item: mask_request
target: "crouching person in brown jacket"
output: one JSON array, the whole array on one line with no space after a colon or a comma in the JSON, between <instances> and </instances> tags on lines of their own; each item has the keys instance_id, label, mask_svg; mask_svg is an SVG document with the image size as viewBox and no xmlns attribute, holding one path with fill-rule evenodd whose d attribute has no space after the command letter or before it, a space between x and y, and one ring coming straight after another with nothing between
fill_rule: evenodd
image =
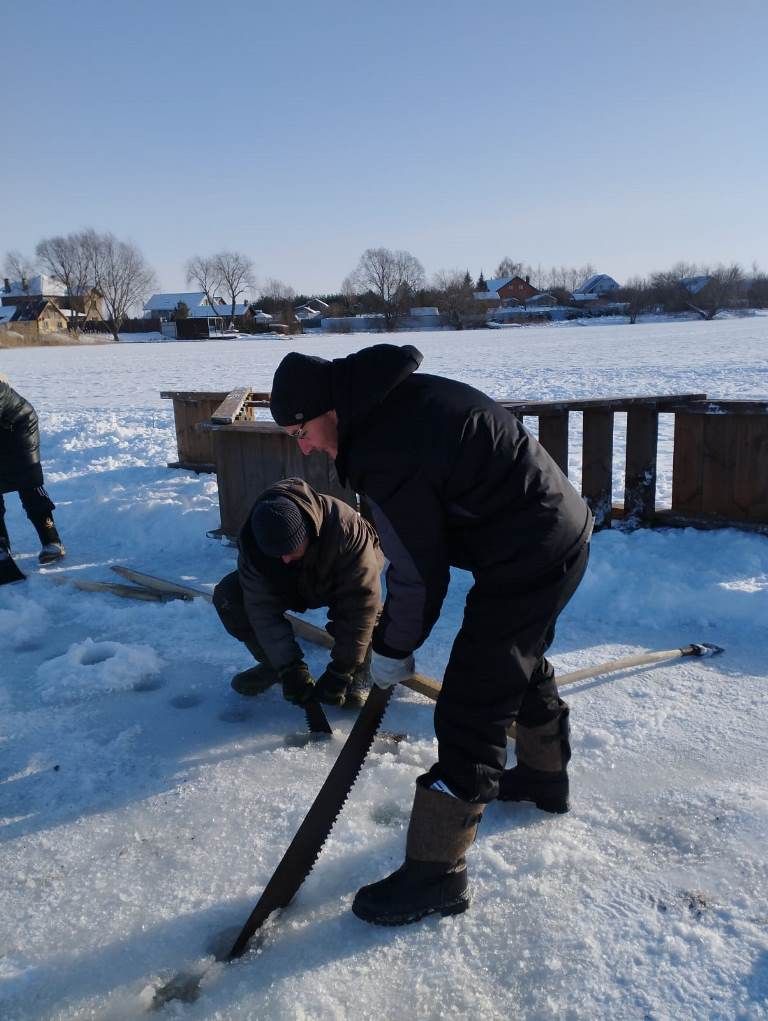
<instances>
[{"instance_id":1,"label":"crouching person in brown jacket","mask_svg":"<svg viewBox=\"0 0 768 1021\"><path fill-rule=\"evenodd\" d=\"M258 664L232 677L232 687L242 695L257 695L280 680L286 700L303 705L312 695L329 704L359 707L366 698L369 685L370 640L381 606L380 574L384 563L374 528L345 502L319 493L301 479L286 479L270 487L258 498L239 536L238 570L225 576L214 590L213 601L226 630L245 644ZM335 640L329 664L315 685L284 611L302 611L327 605L330 631Z\"/></svg>"}]
</instances>

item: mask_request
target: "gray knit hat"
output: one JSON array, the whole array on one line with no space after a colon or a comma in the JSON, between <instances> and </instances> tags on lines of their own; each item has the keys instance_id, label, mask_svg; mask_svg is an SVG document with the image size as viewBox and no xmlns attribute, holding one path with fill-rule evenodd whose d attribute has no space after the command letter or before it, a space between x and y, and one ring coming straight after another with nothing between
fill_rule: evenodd
<instances>
[{"instance_id":1,"label":"gray knit hat","mask_svg":"<svg viewBox=\"0 0 768 1021\"><path fill-rule=\"evenodd\" d=\"M273 378L270 407L275 422L282 426L300 424L322 415L333 408L331 377L331 362L318 356L313 356L291 351L280 363Z\"/></svg>"},{"instance_id":2,"label":"gray knit hat","mask_svg":"<svg viewBox=\"0 0 768 1021\"><path fill-rule=\"evenodd\" d=\"M256 543L264 554L270 557L279 557L295 552L309 536L309 530L307 521L301 509L290 499L284 496L274 496L257 501L252 510L250 520L251 529Z\"/></svg>"}]
</instances>

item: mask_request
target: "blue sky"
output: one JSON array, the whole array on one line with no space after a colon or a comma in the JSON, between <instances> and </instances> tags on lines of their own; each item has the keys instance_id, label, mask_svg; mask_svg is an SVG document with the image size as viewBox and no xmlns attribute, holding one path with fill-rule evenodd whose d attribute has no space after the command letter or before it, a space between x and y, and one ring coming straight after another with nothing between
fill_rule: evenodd
<instances>
[{"instance_id":1,"label":"blue sky","mask_svg":"<svg viewBox=\"0 0 768 1021\"><path fill-rule=\"evenodd\" d=\"M182 289L185 258L226 248L248 252L261 278L277 277L308 293L336 290L366 247L408 248L432 271L457 267L490 274L503 256L543 266L592 264L620 279L685 260L768 264L768 153L766 39L768 7L762 0L599 2L457 3L452 0L284 2L141 0L124 4L25 0L0 16L3 141L0 162L0 250L32 251L39 237L92 226L136 241L156 270L163 289Z\"/></svg>"}]
</instances>

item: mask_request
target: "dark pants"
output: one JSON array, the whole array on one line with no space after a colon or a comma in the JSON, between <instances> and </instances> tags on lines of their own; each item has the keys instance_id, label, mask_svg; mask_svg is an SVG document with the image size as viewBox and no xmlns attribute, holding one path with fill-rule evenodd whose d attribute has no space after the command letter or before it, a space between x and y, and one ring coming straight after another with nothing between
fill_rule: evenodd
<instances>
[{"instance_id":1,"label":"dark pants","mask_svg":"<svg viewBox=\"0 0 768 1021\"><path fill-rule=\"evenodd\" d=\"M497 796L499 779L506 763L507 729L514 719L521 725L536 726L554 719L561 711L553 668L544 655L554 639L556 619L575 592L585 572L589 554L588 544L569 560L528 584L504 584L497 574L493 579L478 573L467 598L463 622L455 639L435 712L435 728L438 741L438 762L429 773L431 779L443 779L456 794L468 801L490 802Z\"/></svg>"},{"instance_id":2,"label":"dark pants","mask_svg":"<svg viewBox=\"0 0 768 1021\"><path fill-rule=\"evenodd\" d=\"M230 635L244 643L259 662L268 662L267 655L263 652L249 621L245 608L243 594L238 572L234 571L227 575L215 586L212 598L213 603L224 627Z\"/></svg>"},{"instance_id":3,"label":"dark pants","mask_svg":"<svg viewBox=\"0 0 768 1021\"><path fill-rule=\"evenodd\" d=\"M38 487L21 489L18 492L23 507L29 519L35 528L42 544L61 541L53 525L52 514L55 506L43 486ZM5 519L5 501L0 493L0 544L10 548L10 544Z\"/></svg>"}]
</instances>

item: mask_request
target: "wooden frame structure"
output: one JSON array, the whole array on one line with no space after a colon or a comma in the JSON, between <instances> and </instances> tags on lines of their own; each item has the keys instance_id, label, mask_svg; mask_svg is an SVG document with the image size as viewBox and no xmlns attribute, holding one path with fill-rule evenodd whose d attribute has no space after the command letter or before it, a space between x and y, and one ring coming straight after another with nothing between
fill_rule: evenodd
<instances>
[{"instance_id":1,"label":"wooden frame structure","mask_svg":"<svg viewBox=\"0 0 768 1021\"><path fill-rule=\"evenodd\" d=\"M539 440L567 475L571 412L581 413L583 423L581 492L594 512L597 529L610 527L613 520L620 519L626 527L656 526L735 527L768 533L768 401L710 400L703 392L565 401L500 401L515 417L537 416ZM162 392L161 397L173 399L180 460L172 465L217 473L221 514L221 535L236 536L257 494L282 477L302 477L319 490L357 505L356 494L341 485L332 462L319 452L303 458L295 441L270 420L256 418L257 410L268 408L269 395L245 387L228 392ZM672 509L656 508L658 424L661 413L674 414ZM612 505L614 428L616 413L626 413L627 423L623 505Z\"/></svg>"}]
</instances>

